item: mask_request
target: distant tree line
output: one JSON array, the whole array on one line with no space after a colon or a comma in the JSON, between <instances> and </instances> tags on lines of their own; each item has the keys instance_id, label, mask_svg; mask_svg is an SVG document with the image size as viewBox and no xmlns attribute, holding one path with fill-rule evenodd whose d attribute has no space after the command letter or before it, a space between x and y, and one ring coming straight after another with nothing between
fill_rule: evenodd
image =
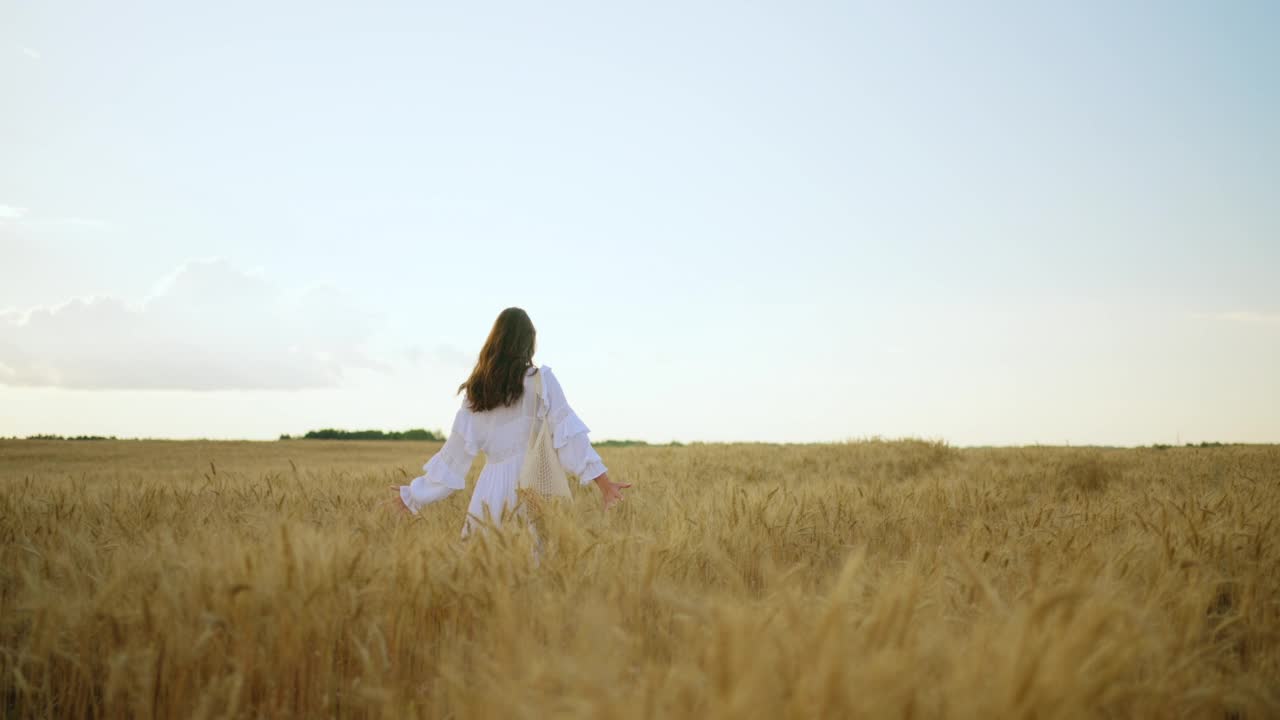
<instances>
[{"instance_id":1,"label":"distant tree line","mask_svg":"<svg viewBox=\"0 0 1280 720\"><path fill-rule=\"evenodd\" d=\"M49 434L42 434L25 437L28 440L58 440L87 441L117 440L117 436L78 435L80 436L64 436Z\"/></svg>"},{"instance_id":2,"label":"distant tree line","mask_svg":"<svg viewBox=\"0 0 1280 720\"><path fill-rule=\"evenodd\" d=\"M355 431L327 428L310 431L302 435L280 434L279 440L311 439L324 440L352 440L429 441L442 442L446 439L442 431L430 431L423 429L413 429L402 431L361 430ZM671 443L654 445L646 441L621 439L597 441L592 443L595 447L644 447L655 446L682 447L682 443L672 441Z\"/></svg>"},{"instance_id":3,"label":"distant tree line","mask_svg":"<svg viewBox=\"0 0 1280 720\"><path fill-rule=\"evenodd\" d=\"M279 440L306 439L333 440L377 440L400 441L443 441L445 438L442 432L422 429L412 429L403 431L362 430L354 431L327 428L308 432L303 435L295 437L287 434L282 434Z\"/></svg>"},{"instance_id":4,"label":"distant tree line","mask_svg":"<svg viewBox=\"0 0 1280 720\"><path fill-rule=\"evenodd\" d=\"M1202 442L1198 444L1188 442L1184 446L1188 448L1210 448L1227 447L1233 445L1232 443L1212 442ZM1176 445L1162 444L1157 443L1150 446L1152 449L1161 450L1165 450L1176 447Z\"/></svg>"},{"instance_id":5,"label":"distant tree line","mask_svg":"<svg viewBox=\"0 0 1280 720\"><path fill-rule=\"evenodd\" d=\"M647 447L652 446L650 442L639 440L630 440L623 439L619 440L606 440L591 442L594 447ZM679 447L683 447L682 443L675 441L662 445L655 446Z\"/></svg>"}]
</instances>

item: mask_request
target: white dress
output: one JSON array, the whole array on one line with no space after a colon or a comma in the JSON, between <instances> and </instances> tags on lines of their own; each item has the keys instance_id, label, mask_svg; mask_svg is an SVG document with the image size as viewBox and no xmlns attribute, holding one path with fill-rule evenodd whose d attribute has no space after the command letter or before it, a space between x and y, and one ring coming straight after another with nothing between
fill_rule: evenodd
<instances>
[{"instance_id":1,"label":"white dress","mask_svg":"<svg viewBox=\"0 0 1280 720\"><path fill-rule=\"evenodd\" d=\"M599 455L590 445L587 427L567 403L562 388L548 366L542 366L545 399L535 402L532 368L526 376L522 398L512 405L477 413L472 411L464 398L445 444L423 467L425 474L400 487L400 497L414 515L424 506L465 488L465 477L476 455L485 452L486 462L475 487L462 533L464 538L488 519L497 524L504 512L515 508L517 476L527 448L531 426L535 416L549 418L554 447L565 471L577 476L584 486L607 471Z\"/></svg>"}]
</instances>

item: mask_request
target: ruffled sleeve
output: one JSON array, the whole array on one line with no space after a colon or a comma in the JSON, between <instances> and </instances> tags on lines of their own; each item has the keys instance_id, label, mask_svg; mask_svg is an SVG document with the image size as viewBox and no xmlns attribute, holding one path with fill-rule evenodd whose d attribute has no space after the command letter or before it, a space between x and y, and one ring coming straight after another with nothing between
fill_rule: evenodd
<instances>
[{"instance_id":1,"label":"ruffled sleeve","mask_svg":"<svg viewBox=\"0 0 1280 720\"><path fill-rule=\"evenodd\" d=\"M465 478L479 449L472 424L471 410L464 406L457 413L450 433L444 445L423 467L425 474L413 479L409 485L400 487L400 497L410 511L416 514L422 506L441 500L454 492L465 488Z\"/></svg>"},{"instance_id":2,"label":"ruffled sleeve","mask_svg":"<svg viewBox=\"0 0 1280 720\"><path fill-rule=\"evenodd\" d=\"M552 432L553 443L561 463L566 471L577 476L582 484L586 485L607 471L599 455L589 443L589 429L568 404L561 386L549 367L543 366L540 371L544 374L544 389L547 405L539 408L539 412L549 419Z\"/></svg>"}]
</instances>

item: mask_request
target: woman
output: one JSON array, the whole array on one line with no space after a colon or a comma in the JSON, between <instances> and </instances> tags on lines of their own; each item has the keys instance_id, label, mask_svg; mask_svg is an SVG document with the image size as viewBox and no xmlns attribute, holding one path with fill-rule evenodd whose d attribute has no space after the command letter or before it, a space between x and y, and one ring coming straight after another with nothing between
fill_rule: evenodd
<instances>
[{"instance_id":1,"label":"woman","mask_svg":"<svg viewBox=\"0 0 1280 720\"><path fill-rule=\"evenodd\" d=\"M590 445L587 427L570 408L559 383L548 367L537 368L532 362L536 344L536 331L524 309L510 307L499 314L469 378L458 389L466 395L444 446L424 466L425 473L406 486L391 486L404 510L416 514L422 506L433 503L465 487L465 477L477 452L485 452L486 463L473 492L463 533L464 538L485 522L499 523L505 514L515 510L517 476L527 448L530 430L535 418L549 418L554 448L565 470L579 477L583 485L594 482L601 492L605 510L622 499L621 490L631 485L611 482L598 454ZM537 398L532 385L536 373L543 374L543 399Z\"/></svg>"}]
</instances>

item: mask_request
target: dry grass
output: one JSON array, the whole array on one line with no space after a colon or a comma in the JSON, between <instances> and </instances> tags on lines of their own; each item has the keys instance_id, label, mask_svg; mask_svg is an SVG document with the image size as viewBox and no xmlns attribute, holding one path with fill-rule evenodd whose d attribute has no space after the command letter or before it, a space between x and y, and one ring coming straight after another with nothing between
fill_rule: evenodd
<instances>
[{"instance_id":1,"label":"dry grass","mask_svg":"<svg viewBox=\"0 0 1280 720\"><path fill-rule=\"evenodd\" d=\"M605 450L613 475L637 484L626 504L604 516L589 496L547 523L552 549L535 568L526 533L491 533L465 544L457 538L469 493L460 493L409 521L378 507L386 485L413 473L436 446L410 443L197 443L0 441L0 694L7 716L132 717L298 716L593 717L1278 717L1280 709L1280 449L1271 447L1103 451L1061 449L955 450L931 443L874 441L824 446L719 445Z\"/></svg>"}]
</instances>

